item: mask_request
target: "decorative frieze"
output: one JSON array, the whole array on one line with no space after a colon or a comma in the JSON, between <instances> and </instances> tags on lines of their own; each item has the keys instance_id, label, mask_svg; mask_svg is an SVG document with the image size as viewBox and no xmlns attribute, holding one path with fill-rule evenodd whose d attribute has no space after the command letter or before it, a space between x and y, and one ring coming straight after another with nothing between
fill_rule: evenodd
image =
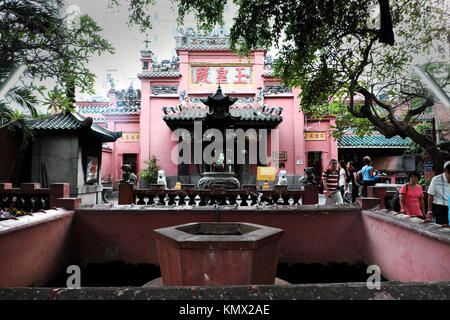
<instances>
[{"instance_id":1,"label":"decorative frieze","mask_svg":"<svg viewBox=\"0 0 450 320\"><path fill-rule=\"evenodd\" d=\"M178 86L151 86L152 95L171 94L177 94L178 90Z\"/></svg>"},{"instance_id":2,"label":"decorative frieze","mask_svg":"<svg viewBox=\"0 0 450 320\"><path fill-rule=\"evenodd\" d=\"M264 93L265 95L276 94L288 93L292 93L292 89L287 87L285 87L282 85L266 85L264 89Z\"/></svg>"}]
</instances>

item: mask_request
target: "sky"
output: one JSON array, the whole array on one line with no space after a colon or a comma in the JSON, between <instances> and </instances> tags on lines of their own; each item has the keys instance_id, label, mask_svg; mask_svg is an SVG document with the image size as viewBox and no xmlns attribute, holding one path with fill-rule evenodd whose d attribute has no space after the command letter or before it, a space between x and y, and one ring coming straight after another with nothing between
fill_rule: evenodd
<instances>
[{"instance_id":1,"label":"sky","mask_svg":"<svg viewBox=\"0 0 450 320\"><path fill-rule=\"evenodd\" d=\"M153 29L141 34L137 26L128 27L128 8L126 2L122 0L119 8L112 9L108 8L109 0L66 0L65 10L70 6L77 6L82 14L87 14L92 17L103 30L100 34L115 47L115 54L106 53L99 56L93 56L90 61L89 68L97 77L95 87L96 94L106 97L106 93L110 88L110 84L107 80L107 73L111 74L115 84L115 88L119 90L128 88L132 84L135 89L141 87L137 75L140 71L140 52L144 47L144 42L147 36L150 41L149 48L154 54L158 61L169 59L175 54L175 37L177 25L176 21L177 13L172 9L169 0L158 0L151 12ZM225 9L225 27L231 27L233 11L228 5ZM191 15L185 18L185 27L195 27L195 20ZM77 100L88 100L91 95L77 93Z\"/></svg>"}]
</instances>

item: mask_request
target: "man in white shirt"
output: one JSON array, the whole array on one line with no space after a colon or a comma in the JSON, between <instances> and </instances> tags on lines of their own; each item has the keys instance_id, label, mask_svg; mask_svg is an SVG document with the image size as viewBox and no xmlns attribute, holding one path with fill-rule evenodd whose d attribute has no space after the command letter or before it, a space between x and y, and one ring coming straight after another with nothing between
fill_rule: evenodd
<instances>
[{"instance_id":1,"label":"man in white shirt","mask_svg":"<svg viewBox=\"0 0 450 320\"><path fill-rule=\"evenodd\" d=\"M426 217L426 221L431 221L432 217L436 217L436 223L440 224L444 224L448 225L448 197L450 193L450 161L447 161L444 165L444 173L443 173L432 178L428 191L428 209Z\"/></svg>"}]
</instances>

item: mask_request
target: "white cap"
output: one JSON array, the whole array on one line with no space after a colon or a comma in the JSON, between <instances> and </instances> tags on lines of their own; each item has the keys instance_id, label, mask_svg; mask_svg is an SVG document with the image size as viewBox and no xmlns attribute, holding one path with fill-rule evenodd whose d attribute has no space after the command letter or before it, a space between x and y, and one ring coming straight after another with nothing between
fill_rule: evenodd
<instances>
[{"instance_id":1,"label":"white cap","mask_svg":"<svg viewBox=\"0 0 450 320\"><path fill-rule=\"evenodd\" d=\"M445 162L443 167L444 169L448 166L450 165L450 160L446 162Z\"/></svg>"}]
</instances>

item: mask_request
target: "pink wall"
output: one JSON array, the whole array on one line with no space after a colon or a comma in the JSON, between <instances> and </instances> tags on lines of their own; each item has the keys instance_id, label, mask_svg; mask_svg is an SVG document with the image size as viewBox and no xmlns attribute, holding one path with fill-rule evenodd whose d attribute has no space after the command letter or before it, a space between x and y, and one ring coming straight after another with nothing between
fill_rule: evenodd
<instances>
[{"instance_id":1,"label":"pink wall","mask_svg":"<svg viewBox=\"0 0 450 320\"><path fill-rule=\"evenodd\" d=\"M21 228L4 230L0 231L0 287L16 287L37 286L42 285L53 278L66 267L67 267L71 260L70 239L70 229L73 215L73 211L66 211L58 209L62 213L58 216L49 218L36 224L28 224Z\"/></svg>"},{"instance_id":2,"label":"pink wall","mask_svg":"<svg viewBox=\"0 0 450 320\"><path fill-rule=\"evenodd\" d=\"M221 222L249 222L279 228L285 231L280 244L280 255L279 262L294 263L319 263L340 262L353 263L364 260L368 265L375 264L380 266L382 274L395 281L450 281L450 237L437 237L423 229L422 225L406 227L402 221L394 217L385 219L378 214L354 209L331 211L316 209L312 211L281 211L256 214L252 210L229 213L221 212ZM91 209L82 209L77 211L74 227L74 235L75 253L86 261L94 261L101 262L119 260L135 263L147 263L158 264L155 239L150 230L192 222L215 222L215 213L202 210L191 211L188 215L182 210L173 211L168 214L160 211L138 209L125 211L95 211Z\"/></svg>"},{"instance_id":3,"label":"pink wall","mask_svg":"<svg viewBox=\"0 0 450 320\"><path fill-rule=\"evenodd\" d=\"M205 212L199 209L186 214L183 210L168 212L149 210L125 210L104 211L85 209L77 210L77 214L74 224L74 236L75 254L88 261L95 261L99 262L119 260L135 263L147 263L158 264L155 239L150 230L192 222L215 222L215 212ZM228 222L249 222L283 229L285 232L280 245L280 262L299 263L355 262L363 259L363 235L360 228L361 218L358 210L331 212L319 210L313 213L303 212L290 213L284 212L277 212L261 214L255 214L253 210L245 211L237 213L221 213L221 221ZM111 256L109 252L116 252L118 256Z\"/></svg>"},{"instance_id":4,"label":"pink wall","mask_svg":"<svg viewBox=\"0 0 450 320\"><path fill-rule=\"evenodd\" d=\"M112 178L113 176L114 171L113 162L113 154L112 150L104 149L102 149L102 164L101 168L102 178L106 179L110 174Z\"/></svg>"},{"instance_id":5,"label":"pink wall","mask_svg":"<svg viewBox=\"0 0 450 320\"><path fill-rule=\"evenodd\" d=\"M171 160L171 150L176 147L177 143L176 141L171 142L171 136L172 132L163 119L162 106L175 106L180 103L179 98L168 98L150 97L151 104L150 111L150 140L147 142L150 146L150 157L155 154L159 161L158 164L169 176L178 174L178 168L177 163ZM145 141L141 142L145 144Z\"/></svg>"},{"instance_id":6,"label":"pink wall","mask_svg":"<svg viewBox=\"0 0 450 320\"><path fill-rule=\"evenodd\" d=\"M424 227L420 221L415 223L401 222L395 220L391 217L385 217L379 214L375 214L369 211L363 211L363 226L365 237L365 250L368 262L379 265L382 274L393 280L402 281L450 281L450 236L438 236L434 233L427 231L432 225ZM440 228L436 224L435 228Z\"/></svg>"}]
</instances>

